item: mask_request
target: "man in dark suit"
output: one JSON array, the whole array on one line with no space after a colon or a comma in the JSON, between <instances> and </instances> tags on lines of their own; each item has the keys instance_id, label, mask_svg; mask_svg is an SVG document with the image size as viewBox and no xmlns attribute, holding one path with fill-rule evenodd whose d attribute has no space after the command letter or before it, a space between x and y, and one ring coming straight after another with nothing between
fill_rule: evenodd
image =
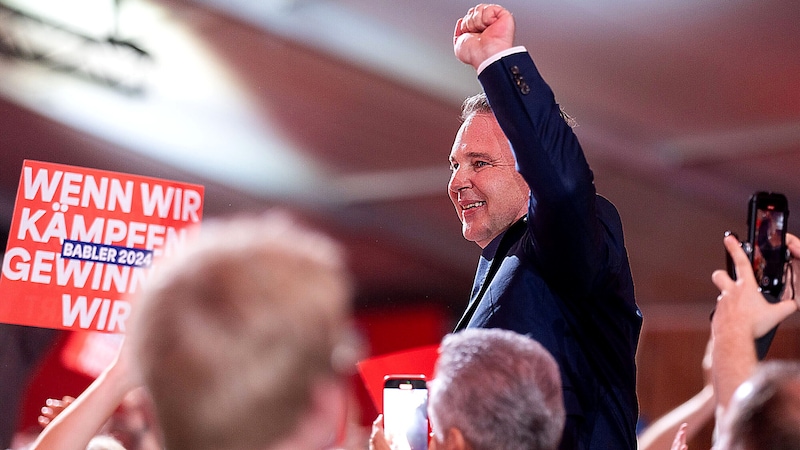
<instances>
[{"instance_id":1,"label":"man in dark suit","mask_svg":"<svg viewBox=\"0 0 800 450\"><path fill-rule=\"evenodd\" d=\"M634 299L634 290L619 214L609 201L596 194L592 174L579 143L566 117L524 47L514 47L515 24L511 13L500 6L480 4L458 20L454 33L454 51L459 60L475 68L486 95L466 99L462 116L463 123L457 135L450 156L452 173L448 192L460 219L464 237L483 248L469 306L455 329L478 327L509 329L533 337L552 353L560 367L567 418L561 449L636 449L635 426L638 414L635 358L642 318Z\"/></svg>"}]
</instances>

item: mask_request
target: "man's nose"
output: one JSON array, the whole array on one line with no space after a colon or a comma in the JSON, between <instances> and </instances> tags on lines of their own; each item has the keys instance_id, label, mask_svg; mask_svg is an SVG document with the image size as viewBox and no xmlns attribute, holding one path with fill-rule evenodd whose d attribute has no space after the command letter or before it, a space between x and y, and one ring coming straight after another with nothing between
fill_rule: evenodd
<instances>
[{"instance_id":1,"label":"man's nose","mask_svg":"<svg viewBox=\"0 0 800 450\"><path fill-rule=\"evenodd\" d=\"M460 169L455 169L452 174L448 185L449 189L453 192L457 192L461 190L470 186L470 181L468 176L464 171Z\"/></svg>"}]
</instances>

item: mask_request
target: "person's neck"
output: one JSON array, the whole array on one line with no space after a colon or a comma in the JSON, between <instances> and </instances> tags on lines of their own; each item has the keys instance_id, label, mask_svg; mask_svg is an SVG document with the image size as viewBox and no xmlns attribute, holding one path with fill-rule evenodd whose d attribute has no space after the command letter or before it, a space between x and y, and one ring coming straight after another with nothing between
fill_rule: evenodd
<instances>
[{"instance_id":1,"label":"person's neck","mask_svg":"<svg viewBox=\"0 0 800 450\"><path fill-rule=\"evenodd\" d=\"M526 221L526 215L514 221L508 228L507 228L496 236L484 247L482 249L481 253L484 258L488 259L492 259L496 253L499 247L501 242L506 234L513 228L521 222Z\"/></svg>"}]
</instances>

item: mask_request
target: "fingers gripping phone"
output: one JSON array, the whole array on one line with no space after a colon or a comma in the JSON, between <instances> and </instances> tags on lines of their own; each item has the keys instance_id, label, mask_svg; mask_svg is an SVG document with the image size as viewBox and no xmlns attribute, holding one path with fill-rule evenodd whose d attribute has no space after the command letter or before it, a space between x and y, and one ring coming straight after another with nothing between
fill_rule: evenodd
<instances>
[{"instance_id":1,"label":"fingers gripping phone","mask_svg":"<svg viewBox=\"0 0 800 450\"><path fill-rule=\"evenodd\" d=\"M766 299L774 304L780 300L785 284L785 270L789 261L786 240L788 213L788 203L786 198L783 194L770 192L757 192L749 198L747 221L748 229L747 240L742 245L751 262L754 274L760 288ZM776 326L766 335L756 341L758 358L763 359L768 349L777 328ZM728 272L732 279L736 279L735 271L732 260L726 251Z\"/></svg>"},{"instance_id":2,"label":"fingers gripping phone","mask_svg":"<svg viewBox=\"0 0 800 450\"><path fill-rule=\"evenodd\" d=\"M428 391L424 375L388 375L384 378L383 399L383 411L384 433L390 443L392 450L427 450L428 444L429 426L427 412Z\"/></svg>"}]
</instances>

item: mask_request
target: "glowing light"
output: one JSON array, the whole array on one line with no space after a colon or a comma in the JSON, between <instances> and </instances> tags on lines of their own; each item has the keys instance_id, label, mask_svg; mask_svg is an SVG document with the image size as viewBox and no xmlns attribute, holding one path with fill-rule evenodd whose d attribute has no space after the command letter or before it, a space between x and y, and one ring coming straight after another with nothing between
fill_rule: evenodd
<instances>
[{"instance_id":1,"label":"glowing light","mask_svg":"<svg viewBox=\"0 0 800 450\"><path fill-rule=\"evenodd\" d=\"M10 7L28 15L88 36L96 38L105 38L114 34L115 22L115 9L114 0L71 0L67 1L59 0L2 0L3 3Z\"/></svg>"}]
</instances>

